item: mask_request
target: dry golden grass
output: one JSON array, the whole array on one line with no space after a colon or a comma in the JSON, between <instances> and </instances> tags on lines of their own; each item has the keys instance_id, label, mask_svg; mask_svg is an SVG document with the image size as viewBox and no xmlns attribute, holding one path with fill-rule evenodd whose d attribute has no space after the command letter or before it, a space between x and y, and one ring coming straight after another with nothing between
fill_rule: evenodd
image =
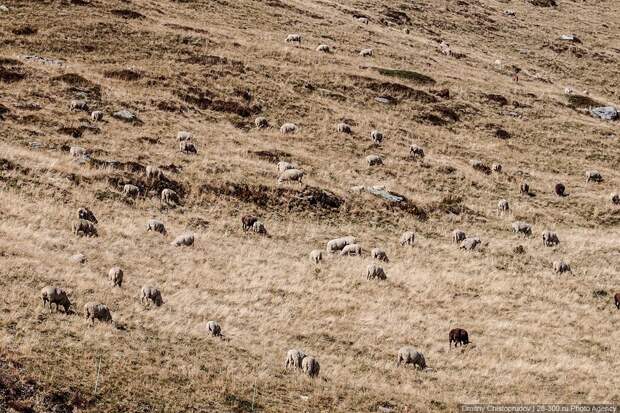
<instances>
[{"instance_id":1,"label":"dry golden grass","mask_svg":"<svg viewBox=\"0 0 620 413\"><path fill-rule=\"evenodd\" d=\"M2 287L0 327L0 379L13 374L21 384L37 382L35 394L0 392L0 410L69 411L115 412L308 411L376 411L379 405L392 405L396 411L453 411L460 402L575 402L620 403L617 351L619 313L612 304L612 294L620 289L620 209L611 205L609 194L620 189L618 122L601 122L569 107L563 88L567 85L601 103L619 104L620 17L614 0L588 3L558 0L559 8L537 8L526 2L421 0L414 2L256 0L115 1L3 1L10 9L0 20L0 105L8 110L0 124L0 283ZM140 173L73 162L67 151L72 144L88 148L95 159L179 167L165 173L185 190L182 207L163 209L157 197L125 202L115 183L145 181ZM337 211L290 203L300 186L276 184L276 165L248 152L282 150L306 172L305 184L331 192L345 200ZM88 326L82 315L50 314L40 303L39 290L50 283L70 290L79 314L88 300L107 303L120 329L107 325ZM330 256L316 267L307 255L334 237L355 234L366 252L362 258ZM321 362L321 374L315 381L282 369L287 349L302 348ZM426 216L390 206L368 194L351 192L351 186L378 184L403 195ZM74 139L61 129L91 125L85 112L68 112L69 101L86 92L92 108L105 111L106 119ZM99 238L77 238L69 230L80 206L89 206L99 218ZM384 247L390 258L385 282L367 282L364 273L374 246ZM410 344L423 352L432 372L394 367L398 348ZM482 249L472 252L460 251L449 239L455 227L482 238ZM254 212L266 223L270 238L242 233L240 216ZM139 302L140 288L147 283L161 288L165 305L146 309ZM383 75L373 67L411 70L432 77L433 84ZM177 152L176 132L191 130L199 152L195 157ZM473 343L464 349L447 350L449 329L466 328ZM389 8L409 15L409 35L400 26L381 24ZM471 159L502 163L505 172L486 175L470 168ZM135 111L144 124L128 125L111 118L111 113L125 107ZM170 240L187 229L197 234L194 248L172 248ZM534 236L525 239L510 232L510 222L519 219L533 224ZM126 277L122 288L111 289L106 273L112 265L122 266ZM540 235L545 228L558 231L561 245L543 249ZM150 217L165 221L169 237L144 231ZM231 184L248 185L257 198L225 195ZM398 245L400 234L413 228L419 236L413 249ZM573 275L553 274L552 261L562 258L571 263ZM223 325L223 340L207 336L205 324L212 319ZM428 155L417 163L407 158L410 143L422 145ZM440 55L436 45L445 38L463 58ZM600 184L585 184L584 171L597 168L606 179ZM368 134L376 127L387 135L382 147L372 147ZM335 125L343 118L353 123L354 135L337 135ZM373 152L384 156L385 166L369 169L364 158ZM31 54L65 61L60 67L23 59ZM286 121L301 126L296 135L281 135L277 128ZM498 217L495 206L501 197L509 200L512 213ZM373 99L384 93L398 97L398 105L382 106ZM298 31L305 39L299 48L284 43L285 36ZM252 122L257 114L269 118L272 128L258 131ZM140 75L134 81L115 78L113 72L129 69ZM564 182L570 195L561 199L552 194L555 182ZM555 39L573 31L584 43L572 45ZM137 10L144 18L120 18L113 10ZM520 196L518 185L527 179L536 196ZM336 48L332 55L314 51L321 42ZM511 81L512 65L522 68L519 84ZM498 127L511 133L509 141L493 137ZM82 266L69 258L80 251L89 261ZM355 13L371 17L368 27L353 20ZM505 106L488 101L487 94L503 95ZM373 47L373 58L358 57L359 49ZM37 30L31 35L14 35L26 25ZM98 362L101 366L97 395L94 391ZM525 255L512 253L517 244L525 247ZM507 7L516 11L516 18L503 15ZM210 103L195 101L201 91ZM6 73L25 75L15 82ZM450 98L436 96L447 87Z\"/></svg>"}]
</instances>

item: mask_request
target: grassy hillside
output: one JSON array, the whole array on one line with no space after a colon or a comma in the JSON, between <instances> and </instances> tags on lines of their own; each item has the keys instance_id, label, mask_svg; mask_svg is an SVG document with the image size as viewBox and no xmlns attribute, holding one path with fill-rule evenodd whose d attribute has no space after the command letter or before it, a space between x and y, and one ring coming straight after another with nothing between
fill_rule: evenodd
<instances>
[{"instance_id":1,"label":"grassy hillside","mask_svg":"<svg viewBox=\"0 0 620 413\"><path fill-rule=\"evenodd\" d=\"M591 106L620 104L620 18L615 0L591 2L557 0L557 7L536 6L545 2L484 0L349 1L253 0L69 0L43 1L1 0L8 10L0 13L0 407L19 412L217 412L376 411L381 406L400 411L454 411L458 402L563 402L620 403L617 351L620 334L613 294L620 290L620 207L612 205L609 193L620 191L620 123L597 120L586 111ZM354 234L364 249L363 257L327 256L319 266L307 259L311 249L324 249L328 239ZM301 348L321 361L321 373L315 380L284 369L284 356L289 348ZM39 291L48 284L69 290L78 314L51 313L42 307ZM79 207L90 207L99 219L97 238L79 238L70 231ZM395 366L397 350L408 344L423 352L432 371ZM386 282L366 280L371 248L382 247L389 257ZM88 326L82 308L88 300L108 304L116 323ZM277 161L291 161L305 171L304 184L277 183ZM165 304L159 308L140 305L140 288L147 283L161 288ZM483 240L477 251L463 251L450 241L456 227ZM269 237L243 232L240 219L244 214L256 214L266 225ZM469 330L471 345L448 350L448 331L455 326ZM378 185L406 198L393 204L355 187ZM177 131L191 131L198 155L179 153ZM159 193L166 186L178 191L182 204L174 209L160 204ZM194 247L174 248L169 242L185 230L195 233ZM123 288L112 288L106 274L116 264L126 273ZM161 166L167 181L154 184L144 176L147 165ZM167 225L168 237L145 230L148 218L159 218ZM519 219L533 225L531 238L511 233L511 223ZM502 172L485 173L471 167L470 160L502 164ZM542 247L541 232L554 229L562 242L556 247ZM221 339L206 334L206 321L218 320L225 336ZM572 274L554 274L551 263L562 258L571 264ZM129 124L111 116L122 108L134 112L139 120ZM407 229L417 232L414 247L401 247L398 239ZM142 194L135 200L122 196L123 184L138 184ZM90 160L75 160L68 151L72 145L90 150ZM605 177L602 183L586 183L585 171L596 169ZM299 125L298 133L283 136L278 128L287 121ZM90 111L69 111L71 100L86 99ZM368 167L365 158L372 153L383 156L384 166ZM409 156L409 145L423 146L426 156L416 160ZM369 133L376 128L385 134L383 145L373 145ZM512 212L498 216L497 201L507 198ZM300 47L283 41L291 32L304 36ZM335 126L343 120L353 127L352 135L338 133ZM256 116L267 117L270 129L255 128ZM564 182L568 197L557 197L552 189ZM103 122L91 121L90 110L104 111ZM518 192L523 180L531 185L531 197ZM440 41L450 43L452 56L440 53ZM580 43L559 40L560 35L575 33ZM395 104L378 103L376 96L395 97ZM70 260L78 252L88 257L83 265ZM318 44L329 44L333 53L316 52ZM373 57L358 56L364 48L373 48ZM354 17L367 16L367 26Z\"/></svg>"}]
</instances>

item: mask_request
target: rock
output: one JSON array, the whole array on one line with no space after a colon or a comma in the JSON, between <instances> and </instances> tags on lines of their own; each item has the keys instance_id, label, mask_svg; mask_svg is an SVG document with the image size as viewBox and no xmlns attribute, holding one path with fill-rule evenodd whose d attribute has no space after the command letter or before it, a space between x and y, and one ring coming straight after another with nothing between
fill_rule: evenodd
<instances>
[{"instance_id":1,"label":"rock","mask_svg":"<svg viewBox=\"0 0 620 413\"><path fill-rule=\"evenodd\" d=\"M510 9L506 10L504 12L505 15L514 17L516 14L517 13L513 10Z\"/></svg>"},{"instance_id":2,"label":"rock","mask_svg":"<svg viewBox=\"0 0 620 413\"><path fill-rule=\"evenodd\" d=\"M367 192L368 192L374 195L379 196L391 202L401 202L405 199L401 196L400 196L393 194L382 187L380 186L375 186L371 187L365 188Z\"/></svg>"},{"instance_id":3,"label":"rock","mask_svg":"<svg viewBox=\"0 0 620 413\"><path fill-rule=\"evenodd\" d=\"M379 103L386 104L394 104L396 103L396 99L395 98L391 96L386 95L384 96L379 96L375 98L375 101Z\"/></svg>"},{"instance_id":4,"label":"rock","mask_svg":"<svg viewBox=\"0 0 620 413\"><path fill-rule=\"evenodd\" d=\"M136 115L132 112L128 110L124 109L113 113L113 117L122 121L130 123L139 123L140 121Z\"/></svg>"},{"instance_id":5,"label":"rock","mask_svg":"<svg viewBox=\"0 0 620 413\"><path fill-rule=\"evenodd\" d=\"M60 60L51 59L34 55L24 55L19 57L25 60L31 61L43 64L50 65L60 66L64 65L64 61Z\"/></svg>"},{"instance_id":6,"label":"rock","mask_svg":"<svg viewBox=\"0 0 620 413\"><path fill-rule=\"evenodd\" d=\"M567 35L562 35L560 36L560 40L567 41L569 41L577 43L581 43L581 40L577 38L574 34L569 34Z\"/></svg>"},{"instance_id":7,"label":"rock","mask_svg":"<svg viewBox=\"0 0 620 413\"><path fill-rule=\"evenodd\" d=\"M8 7L4 6L5 5L0 5L0 12L7 12L9 11Z\"/></svg>"},{"instance_id":8,"label":"rock","mask_svg":"<svg viewBox=\"0 0 620 413\"><path fill-rule=\"evenodd\" d=\"M592 108L589 112L593 115L591 116L597 117L604 120L614 120L618 118L618 112L616 108L614 107L608 106L606 107L600 107Z\"/></svg>"},{"instance_id":9,"label":"rock","mask_svg":"<svg viewBox=\"0 0 620 413\"><path fill-rule=\"evenodd\" d=\"M84 264L87 260L86 256L83 254L80 253L76 254L71 257L71 261L76 262L74 263Z\"/></svg>"}]
</instances>

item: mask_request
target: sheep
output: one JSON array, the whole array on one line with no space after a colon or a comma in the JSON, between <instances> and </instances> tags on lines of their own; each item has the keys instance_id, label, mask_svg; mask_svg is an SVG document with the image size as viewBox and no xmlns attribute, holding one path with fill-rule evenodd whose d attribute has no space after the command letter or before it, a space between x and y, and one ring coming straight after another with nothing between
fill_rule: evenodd
<instances>
[{"instance_id":1,"label":"sheep","mask_svg":"<svg viewBox=\"0 0 620 413\"><path fill-rule=\"evenodd\" d=\"M562 273L568 272L572 272L569 264L563 261L564 260L560 260L558 261L554 261L553 264L553 270L557 273L561 274Z\"/></svg>"},{"instance_id":2,"label":"sheep","mask_svg":"<svg viewBox=\"0 0 620 413\"><path fill-rule=\"evenodd\" d=\"M411 157L414 158L423 158L425 157L425 153L423 149L417 145L413 144L411 145L410 146L410 150L409 152Z\"/></svg>"},{"instance_id":3,"label":"sheep","mask_svg":"<svg viewBox=\"0 0 620 413\"><path fill-rule=\"evenodd\" d=\"M531 235L532 231L532 228L530 224L520 221L516 221L511 224L512 230L515 233L522 234L527 236Z\"/></svg>"},{"instance_id":4,"label":"sheep","mask_svg":"<svg viewBox=\"0 0 620 413\"><path fill-rule=\"evenodd\" d=\"M152 231L157 232L163 235L167 235L167 231L163 222L159 220L155 219L150 219L147 223L147 231Z\"/></svg>"},{"instance_id":5,"label":"sheep","mask_svg":"<svg viewBox=\"0 0 620 413\"><path fill-rule=\"evenodd\" d=\"M257 129L264 129L269 127L269 123L267 119L264 117L257 117L254 122Z\"/></svg>"},{"instance_id":6,"label":"sheep","mask_svg":"<svg viewBox=\"0 0 620 413\"><path fill-rule=\"evenodd\" d=\"M389 259L385 251L379 248L373 248L371 251L371 257L376 260L385 262L389 262Z\"/></svg>"},{"instance_id":7,"label":"sheep","mask_svg":"<svg viewBox=\"0 0 620 413\"><path fill-rule=\"evenodd\" d=\"M267 233L264 223L258 220L254 222L252 226L252 231L258 234L262 235L266 235Z\"/></svg>"},{"instance_id":8,"label":"sheep","mask_svg":"<svg viewBox=\"0 0 620 413\"><path fill-rule=\"evenodd\" d=\"M520 185L520 193L525 195L529 195L530 193L530 188L528 183L524 181Z\"/></svg>"},{"instance_id":9,"label":"sheep","mask_svg":"<svg viewBox=\"0 0 620 413\"><path fill-rule=\"evenodd\" d=\"M207 322L207 330L211 335L215 337L219 337L222 335L221 332L221 327L219 323L215 321L211 320Z\"/></svg>"},{"instance_id":10,"label":"sheep","mask_svg":"<svg viewBox=\"0 0 620 413\"><path fill-rule=\"evenodd\" d=\"M87 261L87 257L83 254L79 253L74 255L69 259L74 262L79 264L83 264Z\"/></svg>"},{"instance_id":11,"label":"sheep","mask_svg":"<svg viewBox=\"0 0 620 413\"><path fill-rule=\"evenodd\" d=\"M614 301L617 308L618 309L620 310L620 292L619 292L614 295Z\"/></svg>"},{"instance_id":12,"label":"sheep","mask_svg":"<svg viewBox=\"0 0 620 413\"><path fill-rule=\"evenodd\" d=\"M279 173L282 173L287 170L292 169L296 169L296 167L291 163L285 161L281 161L277 163L277 168Z\"/></svg>"},{"instance_id":13,"label":"sheep","mask_svg":"<svg viewBox=\"0 0 620 413\"><path fill-rule=\"evenodd\" d=\"M258 218L252 215L243 215L241 219L242 224L242 228L245 232L246 231L250 230L255 222L258 221Z\"/></svg>"},{"instance_id":14,"label":"sheep","mask_svg":"<svg viewBox=\"0 0 620 413\"><path fill-rule=\"evenodd\" d=\"M111 313L109 309L106 305L99 303L91 302L87 302L84 307L84 313L87 320L94 324L95 320L106 322L111 322L112 318Z\"/></svg>"},{"instance_id":15,"label":"sheep","mask_svg":"<svg viewBox=\"0 0 620 413\"><path fill-rule=\"evenodd\" d=\"M401 246L410 245L408 246L413 246L413 245L415 241L415 233L412 231L408 231L404 233L403 233L400 238L400 242Z\"/></svg>"},{"instance_id":16,"label":"sheep","mask_svg":"<svg viewBox=\"0 0 620 413\"><path fill-rule=\"evenodd\" d=\"M163 178L163 173L161 169L156 166L152 165L148 165L145 170L147 180L152 180L157 181Z\"/></svg>"},{"instance_id":17,"label":"sheep","mask_svg":"<svg viewBox=\"0 0 620 413\"><path fill-rule=\"evenodd\" d=\"M355 237L351 236L346 236L328 241L326 249L328 253L333 253L337 251L341 251L345 246L356 243Z\"/></svg>"},{"instance_id":18,"label":"sheep","mask_svg":"<svg viewBox=\"0 0 620 413\"><path fill-rule=\"evenodd\" d=\"M92 222L82 219L81 219L73 224L73 233L78 236L98 237L98 233L95 226Z\"/></svg>"},{"instance_id":19,"label":"sheep","mask_svg":"<svg viewBox=\"0 0 620 413\"><path fill-rule=\"evenodd\" d=\"M457 229L452 232L452 238L453 242L458 244L460 242L466 239L466 235L465 232L459 229Z\"/></svg>"},{"instance_id":20,"label":"sheep","mask_svg":"<svg viewBox=\"0 0 620 413\"><path fill-rule=\"evenodd\" d=\"M620 205L620 194L616 193L611 193L610 196L611 203L614 205Z\"/></svg>"},{"instance_id":21,"label":"sheep","mask_svg":"<svg viewBox=\"0 0 620 413\"><path fill-rule=\"evenodd\" d=\"M311 377L315 377L319 375L320 367L319 362L313 357L309 356L305 356L302 360L301 369L303 373Z\"/></svg>"},{"instance_id":22,"label":"sheep","mask_svg":"<svg viewBox=\"0 0 620 413\"><path fill-rule=\"evenodd\" d=\"M603 177L602 177L601 173L595 170L590 170L592 171L586 171L585 175L586 177L586 183L593 182L599 183L603 181Z\"/></svg>"},{"instance_id":23,"label":"sheep","mask_svg":"<svg viewBox=\"0 0 620 413\"><path fill-rule=\"evenodd\" d=\"M564 93L566 95L570 95L574 94L574 89L572 87L568 86L566 88L565 86Z\"/></svg>"},{"instance_id":24,"label":"sheep","mask_svg":"<svg viewBox=\"0 0 620 413\"><path fill-rule=\"evenodd\" d=\"M556 183L554 189L555 194L558 196L562 197L566 196L565 191L565 185L561 183Z\"/></svg>"},{"instance_id":25,"label":"sheep","mask_svg":"<svg viewBox=\"0 0 620 413\"><path fill-rule=\"evenodd\" d=\"M398 351L397 360L397 366L400 366L402 364L413 364L415 367L423 370L427 367L423 354L419 352L412 347L407 346L402 348Z\"/></svg>"},{"instance_id":26,"label":"sheep","mask_svg":"<svg viewBox=\"0 0 620 413\"><path fill-rule=\"evenodd\" d=\"M302 180L304 175L304 172L298 169L287 169L280 174L278 178L278 184L280 184L284 182L285 181L295 181L299 183L300 184L302 184Z\"/></svg>"},{"instance_id":27,"label":"sheep","mask_svg":"<svg viewBox=\"0 0 620 413\"><path fill-rule=\"evenodd\" d=\"M87 111L88 109L88 105L86 101L84 100L72 100L70 103L70 111Z\"/></svg>"},{"instance_id":28,"label":"sheep","mask_svg":"<svg viewBox=\"0 0 620 413\"><path fill-rule=\"evenodd\" d=\"M322 251L320 250L312 250L309 255L309 257L312 262L316 264L319 264L323 259Z\"/></svg>"},{"instance_id":29,"label":"sheep","mask_svg":"<svg viewBox=\"0 0 620 413\"><path fill-rule=\"evenodd\" d=\"M316 49L317 52L330 53L332 51L329 45L324 44L320 44Z\"/></svg>"},{"instance_id":30,"label":"sheep","mask_svg":"<svg viewBox=\"0 0 620 413\"><path fill-rule=\"evenodd\" d=\"M481 240L477 237L466 237L461 243L459 248L467 250L474 250L480 243L481 245Z\"/></svg>"},{"instance_id":31,"label":"sheep","mask_svg":"<svg viewBox=\"0 0 620 413\"><path fill-rule=\"evenodd\" d=\"M148 304L149 301L153 303L158 307L163 304L163 300L161 295L161 291L158 288L151 286L146 285L141 288L141 296L140 300L142 304Z\"/></svg>"},{"instance_id":32,"label":"sheep","mask_svg":"<svg viewBox=\"0 0 620 413\"><path fill-rule=\"evenodd\" d=\"M486 164L479 160L470 160L470 164L473 169L481 172L486 174L490 174L491 170Z\"/></svg>"},{"instance_id":33,"label":"sheep","mask_svg":"<svg viewBox=\"0 0 620 413\"><path fill-rule=\"evenodd\" d=\"M69 152L71 156L75 158L80 157L87 156L88 154L87 150L82 147L78 146L71 146Z\"/></svg>"},{"instance_id":34,"label":"sheep","mask_svg":"<svg viewBox=\"0 0 620 413\"><path fill-rule=\"evenodd\" d=\"M294 43L298 45L300 45L302 41L302 37L301 34L290 34L286 37L285 42L290 43Z\"/></svg>"},{"instance_id":35,"label":"sheep","mask_svg":"<svg viewBox=\"0 0 620 413\"><path fill-rule=\"evenodd\" d=\"M340 255L341 256L360 256L362 253L362 249L360 245L358 244L351 244L347 245L341 250Z\"/></svg>"},{"instance_id":36,"label":"sheep","mask_svg":"<svg viewBox=\"0 0 620 413\"><path fill-rule=\"evenodd\" d=\"M498 163L493 163L491 168L492 170L493 171L497 173L501 173L503 169L502 165Z\"/></svg>"},{"instance_id":37,"label":"sheep","mask_svg":"<svg viewBox=\"0 0 620 413\"><path fill-rule=\"evenodd\" d=\"M140 188L132 184L125 184L123 187L123 193L126 197L130 197L134 198L138 196L140 192Z\"/></svg>"},{"instance_id":38,"label":"sheep","mask_svg":"<svg viewBox=\"0 0 620 413\"><path fill-rule=\"evenodd\" d=\"M161 195L161 202L167 205L171 206L175 206L179 204L179 197L177 193L170 189L166 188L162 190Z\"/></svg>"},{"instance_id":39,"label":"sheep","mask_svg":"<svg viewBox=\"0 0 620 413\"><path fill-rule=\"evenodd\" d=\"M113 287L114 286L122 287L123 278L124 274L123 270L119 267L115 266L110 269L108 273L108 278L112 283Z\"/></svg>"},{"instance_id":40,"label":"sheep","mask_svg":"<svg viewBox=\"0 0 620 413\"><path fill-rule=\"evenodd\" d=\"M280 133L283 134L292 134L296 132L297 132L298 128L296 124L292 123L284 123L280 128Z\"/></svg>"},{"instance_id":41,"label":"sheep","mask_svg":"<svg viewBox=\"0 0 620 413\"><path fill-rule=\"evenodd\" d=\"M382 132L377 130L373 130L370 135L372 142L377 145L382 143L384 139L384 136Z\"/></svg>"},{"instance_id":42,"label":"sheep","mask_svg":"<svg viewBox=\"0 0 620 413\"><path fill-rule=\"evenodd\" d=\"M92 211L85 207L78 209L78 218L86 220L95 224L99 223Z\"/></svg>"},{"instance_id":43,"label":"sheep","mask_svg":"<svg viewBox=\"0 0 620 413\"><path fill-rule=\"evenodd\" d=\"M383 161L381 157L378 155L374 155L374 154L366 157L366 161L368 164L368 166L372 166L383 165Z\"/></svg>"},{"instance_id":44,"label":"sheep","mask_svg":"<svg viewBox=\"0 0 620 413\"><path fill-rule=\"evenodd\" d=\"M369 23L369 19L367 17L359 16L361 17L356 17L356 20L361 23L367 25Z\"/></svg>"},{"instance_id":45,"label":"sheep","mask_svg":"<svg viewBox=\"0 0 620 413\"><path fill-rule=\"evenodd\" d=\"M385 280L387 277L385 272L383 268L374 263L372 263L368 265L367 270L367 279L369 280L374 279Z\"/></svg>"},{"instance_id":46,"label":"sheep","mask_svg":"<svg viewBox=\"0 0 620 413\"><path fill-rule=\"evenodd\" d=\"M449 348L451 348L451 345L453 341L455 344L455 349L460 343L462 347L463 346L469 344L469 340L468 333L466 330L459 328L455 328L449 331Z\"/></svg>"},{"instance_id":47,"label":"sheep","mask_svg":"<svg viewBox=\"0 0 620 413\"><path fill-rule=\"evenodd\" d=\"M505 199L501 199L498 203L497 205L498 215L500 215L504 213L509 211L510 208L509 205L508 201Z\"/></svg>"},{"instance_id":48,"label":"sheep","mask_svg":"<svg viewBox=\"0 0 620 413\"><path fill-rule=\"evenodd\" d=\"M365 49L362 49L359 53L360 56L363 57L371 57L373 54L373 49L369 48Z\"/></svg>"},{"instance_id":49,"label":"sheep","mask_svg":"<svg viewBox=\"0 0 620 413\"><path fill-rule=\"evenodd\" d=\"M291 349L287 351L285 362L285 368L287 369L291 368L300 369L302 368L302 360L307 356L302 350L296 349Z\"/></svg>"},{"instance_id":50,"label":"sheep","mask_svg":"<svg viewBox=\"0 0 620 413\"><path fill-rule=\"evenodd\" d=\"M193 246L194 242L194 234L192 233L185 233L176 237L171 243L172 246Z\"/></svg>"},{"instance_id":51,"label":"sheep","mask_svg":"<svg viewBox=\"0 0 620 413\"><path fill-rule=\"evenodd\" d=\"M352 129L350 125L347 124L342 122L342 123L337 124L336 130L340 133L350 134L352 133Z\"/></svg>"},{"instance_id":52,"label":"sheep","mask_svg":"<svg viewBox=\"0 0 620 413\"><path fill-rule=\"evenodd\" d=\"M452 52L450 46L447 42L443 41L442 41L439 46L441 53L447 56L451 56L452 54Z\"/></svg>"},{"instance_id":53,"label":"sheep","mask_svg":"<svg viewBox=\"0 0 620 413\"><path fill-rule=\"evenodd\" d=\"M179 151L186 154L197 154L197 150L195 144L189 141L182 141L180 142L179 143Z\"/></svg>"},{"instance_id":54,"label":"sheep","mask_svg":"<svg viewBox=\"0 0 620 413\"><path fill-rule=\"evenodd\" d=\"M51 313L52 309L52 304L56 304L56 311L58 311L59 305L63 307L65 313L68 313L71 305L72 305L68 297L68 295L62 288L50 286L45 286L41 291L41 296L43 303L44 309L47 302Z\"/></svg>"},{"instance_id":55,"label":"sheep","mask_svg":"<svg viewBox=\"0 0 620 413\"><path fill-rule=\"evenodd\" d=\"M543 245L550 247L553 246L558 245L560 242L558 237L556 233L548 230L545 230L542 235Z\"/></svg>"},{"instance_id":56,"label":"sheep","mask_svg":"<svg viewBox=\"0 0 620 413\"><path fill-rule=\"evenodd\" d=\"M100 121L103 119L104 113L101 111L94 111L91 113L91 117L92 121L96 121L94 122Z\"/></svg>"},{"instance_id":57,"label":"sheep","mask_svg":"<svg viewBox=\"0 0 620 413\"><path fill-rule=\"evenodd\" d=\"M178 132L177 133L177 140L180 142L184 141L188 141L192 140L193 136L192 133L191 133L187 131L180 131Z\"/></svg>"}]
</instances>

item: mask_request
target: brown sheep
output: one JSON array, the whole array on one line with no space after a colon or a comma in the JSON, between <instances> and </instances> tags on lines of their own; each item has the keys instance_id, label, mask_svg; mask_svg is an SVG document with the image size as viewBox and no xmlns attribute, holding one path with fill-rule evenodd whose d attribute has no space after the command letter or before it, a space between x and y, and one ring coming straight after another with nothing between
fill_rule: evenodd
<instances>
[{"instance_id":1,"label":"brown sheep","mask_svg":"<svg viewBox=\"0 0 620 413\"><path fill-rule=\"evenodd\" d=\"M463 346L469 344L468 332L466 330L459 328L455 328L449 331L449 346L451 349L451 345L453 341L455 344L455 349L460 343L462 347Z\"/></svg>"},{"instance_id":2,"label":"brown sheep","mask_svg":"<svg viewBox=\"0 0 620 413\"><path fill-rule=\"evenodd\" d=\"M73 234L80 236L97 237L98 235L97 230L95 226L92 222L82 219L81 219L73 224Z\"/></svg>"},{"instance_id":3,"label":"brown sheep","mask_svg":"<svg viewBox=\"0 0 620 413\"><path fill-rule=\"evenodd\" d=\"M561 183L557 183L554 188L555 193L557 196L564 197L568 195L568 194L565 193L565 185Z\"/></svg>"},{"instance_id":4,"label":"brown sheep","mask_svg":"<svg viewBox=\"0 0 620 413\"><path fill-rule=\"evenodd\" d=\"M620 310L620 292L619 292L615 294L614 299L616 307Z\"/></svg>"},{"instance_id":5,"label":"brown sheep","mask_svg":"<svg viewBox=\"0 0 620 413\"><path fill-rule=\"evenodd\" d=\"M520 190L521 194L528 195L530 194L530 188L528 183L526 182L522 182L520 186Z\"/></svg>"},{"instance_id":6,"label":"brown sheep","mask_svg":"<svg viewBox=\"0 0 620 413\"><path fill-rule=\"evenodd\" d=\"M78 218L81 219L89 221L95 224L99 223L98 222L93 212L87 208L79 208L78 211Z\"/></svg>"},{"instance_id":7,"label":"brown sheep","mask_svg":"<svg viewBox=\"0 0 620 413\"><path fill-rule=\"evenodd\" d=\"M252 215L244 215L241 219L242 223L242 227L244 231L247 231L253 228L254 223L258 221L258 218Z\"/></svg>"}]
</instances>

